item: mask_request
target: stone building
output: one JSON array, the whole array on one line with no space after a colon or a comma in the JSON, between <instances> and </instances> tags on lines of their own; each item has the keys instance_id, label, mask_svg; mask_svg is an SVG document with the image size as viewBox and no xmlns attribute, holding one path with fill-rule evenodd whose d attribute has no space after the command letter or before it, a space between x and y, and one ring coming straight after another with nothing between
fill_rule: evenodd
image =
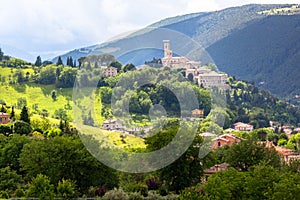
<instances>
[{"instance_id":1,"label":"stone building","mask_svg":"<svg viewBox=\"0 0 300 200\"><path fill-rule=\"evenodd\" d=\"M101 69L102 73L102 77L106 78L107 77L115 77L117 74L117 68L109 66L102 66Z\"/></svg>"},{"instance_id":2,"label":"stone building","mask_svg":"<svg viewBox=\"0 0 300 200\"><path fill-rule=\"evenodd\" d=\"M172 67L185 68L187 67L187 63L190 62L186 57L173 57L173 53L170 49L170 42L169 40L165 40L163 41L164 45L164 58L162 58L162 63L163 67Z\"/></svg>"},{"instance_id":3,"label":"stone building","mask_svg":"<svg viewBox=\"0 0 300 200\"><path fill-rule=\"evenodd\" d=\"M203 118L204 116L204 110L196 109L192 111L192 117L199 118Z\"/></svg>"},{"instance_id":4,"label":"stone building","mask_svg":"<svg viewBox=\"0 0 300 200\"><path fill-rule=\"evenodd\" d=\"M184 57L173 57L173 53L170 49L170 42L169 40L165 40L163 41L164 45L164 58L162 58L162 63L163 67L167 67L166 66L174 68L174 67L181 68L185 68L186 70L186 78L191 79L197 83L205 88L212 87L216 87L224 89L228 89L230 88L227 83L228 75L224 73L219 73L203 67L201 67L201 62L199 61L190 61L188 58Z\"/></svg>"},{"instance_id":5,"label":"stone building","mask_svg":"<svg viewBox=\"0 0 300 200\"><path fill-rule=\"evenodd\" d=\"M225 89L229 89L229 85L227 84L228 76L227 74L222 73L218 73L209 69L202 67L198 67L200 68L190 68L186 70L186 78L191 79L193 79L196 83L205 88L212 87L216 87Z\"/></svg>"},{"instance_id":6,"label":"stone building","mask_svg":"<svg viewBox=\"0 0 300 200\"><path fill-rule=\"evenodd\" d=\"M0 112L0 124L5 124L9 123L10 119L10 114L6 113Z\"/></svg>"},{"instance_id":7,"label":"stone building","mask_svg":"<svg viewBox=\"0 0 300 200\"><path fill-rule=\"evenodd\" d=\"M277 153L281 155L284 162L285 161L286 163L290 163L291 160L300 160L300 153L296 151L293 151L293 150L278 146L274 145L273 142L267 141L266 143L266 147L270 148L274 148L275 149Z\"/></svg>"},{"instance_id":8,"label":"stone building","mask_svg":"<svg viewBox=\"0 0 300 200\"><path fill-rule=\"evenodd\" d=\"M253 129L253 125L248 124L240 122L238 122L234 124L234 127L235 131L242 131L251 132Z\"/></svg>"},{"instance_id":9,"label":"stone building","mask_svg":"<svg viewBox=\"0 0 300 200\"><path fill-rule=\"evenodd\" d=\"M242 139L232 134L225 134L221 135L212 140L213 143L212 148L214 149L218 149L216 148L222 147L227 145L231 147L234 143L238 143L242 141Z\"/></svg>"}]
</instances>

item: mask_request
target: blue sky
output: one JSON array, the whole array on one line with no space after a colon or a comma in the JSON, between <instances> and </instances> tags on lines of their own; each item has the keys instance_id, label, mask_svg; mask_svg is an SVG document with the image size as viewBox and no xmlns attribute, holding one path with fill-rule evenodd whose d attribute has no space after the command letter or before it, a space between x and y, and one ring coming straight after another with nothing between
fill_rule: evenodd
<instances>
[{"instance_id":1,"label":"blue sky","mask_svg":"<svg viewBox=\"0 0 300 200\"><path fill-rule=\"evenodd\" d=\"M47 57L77 48L101 43L121 33L138 29L165 18L183 14L195 12L219 10L227 7L238 6L251 3L296 3L300 4L300 0L211 0L207 1L197 0L10 0L1 2L0 13L0 44L23 50L35 56L40 55Z\"/></svg>"}]
</instances>

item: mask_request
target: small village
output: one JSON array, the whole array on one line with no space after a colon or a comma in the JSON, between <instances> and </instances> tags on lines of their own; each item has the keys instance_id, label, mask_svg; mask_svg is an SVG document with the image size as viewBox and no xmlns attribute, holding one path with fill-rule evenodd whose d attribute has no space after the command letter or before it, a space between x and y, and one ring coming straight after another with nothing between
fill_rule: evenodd
<instances>
[{"instance_id":1,"label":"small village","mask_svg":"<svg viewBox=\"0 0 300 200\"><path fill-rule=\"evenodd\" d=\"M187 80L191 76L194 81L200 86L206 88L216 87L225 90L230 88L227 83L228 75L224 73L219 73L206 68L201 67L201 61L191 61L185 57L173 57L173 53L170 49L170 40L164 40L164 56L162 59L162 67L181 68L186 68L186 76ZM236 122L231 128L224 130L224 134L220 134L218 135L208 132L200 134L203 138L212 138L212 149L214 150L220 147L229 146L230 148L233 144L241 142L243 139L236 136L233 132L245 132L249 133L254 130L253 125L241 122ZM103 122L102 128L105 130L118 132L137 136L145 136L153 128L152 126L128 128L124 126L121 120L117 119L108 119ZM293 159L300 159L300 152L275 145L272 141L267 141L265 143L266 147L275 149L283 158L283 162L289 163ZM279 127L270 122L271 127L268 128L273 131L277 129L285 134L289 138L291 137L293 131L300 132L300 127L292 130L290 126L283 125ZM228 166L225 162L224 164L215 166L206 170L206 174L215 173L227 169ZM115 76L117 75L117 69L112 67L102 67L104 77ZM196 109L191 112L191 117L195 119L204 119L204 110ZM149 67L144 65L142 69Z\"/></svg>"}]
</instances>

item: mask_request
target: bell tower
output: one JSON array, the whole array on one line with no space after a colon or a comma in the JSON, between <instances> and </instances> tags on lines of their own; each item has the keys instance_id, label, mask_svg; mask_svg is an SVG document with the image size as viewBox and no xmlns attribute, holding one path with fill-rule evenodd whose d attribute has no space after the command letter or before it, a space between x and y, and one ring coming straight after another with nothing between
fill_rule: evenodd
<instances>
[{"instance_id":1,"label":"bell tower","mask_svg":"<svg viewBox=\"0 0 300 200\"><path fill-rule=\"evenodd\" d=\"M170 41L168 40L163 40L164 46L164 57L167 58L171 58L172 56L172 51L170 49Z\"/></svg>"}]
</instances>

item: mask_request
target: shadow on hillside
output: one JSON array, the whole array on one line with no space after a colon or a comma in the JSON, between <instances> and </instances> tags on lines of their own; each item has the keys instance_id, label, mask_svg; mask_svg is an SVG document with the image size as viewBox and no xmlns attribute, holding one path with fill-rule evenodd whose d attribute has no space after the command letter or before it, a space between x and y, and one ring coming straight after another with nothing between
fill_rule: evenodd
<instances>
[{"instance_id":1,"label":"shadow on hillside","mask_svg":"<svg viewBox=\"0 0 300 200\"><path fill-rule=\"evenodd\" d=\"M26 85L22 84L12 84L14 85L10 85L19 93L25 93L26 91Z\"/></svg>"}]
</instances>

